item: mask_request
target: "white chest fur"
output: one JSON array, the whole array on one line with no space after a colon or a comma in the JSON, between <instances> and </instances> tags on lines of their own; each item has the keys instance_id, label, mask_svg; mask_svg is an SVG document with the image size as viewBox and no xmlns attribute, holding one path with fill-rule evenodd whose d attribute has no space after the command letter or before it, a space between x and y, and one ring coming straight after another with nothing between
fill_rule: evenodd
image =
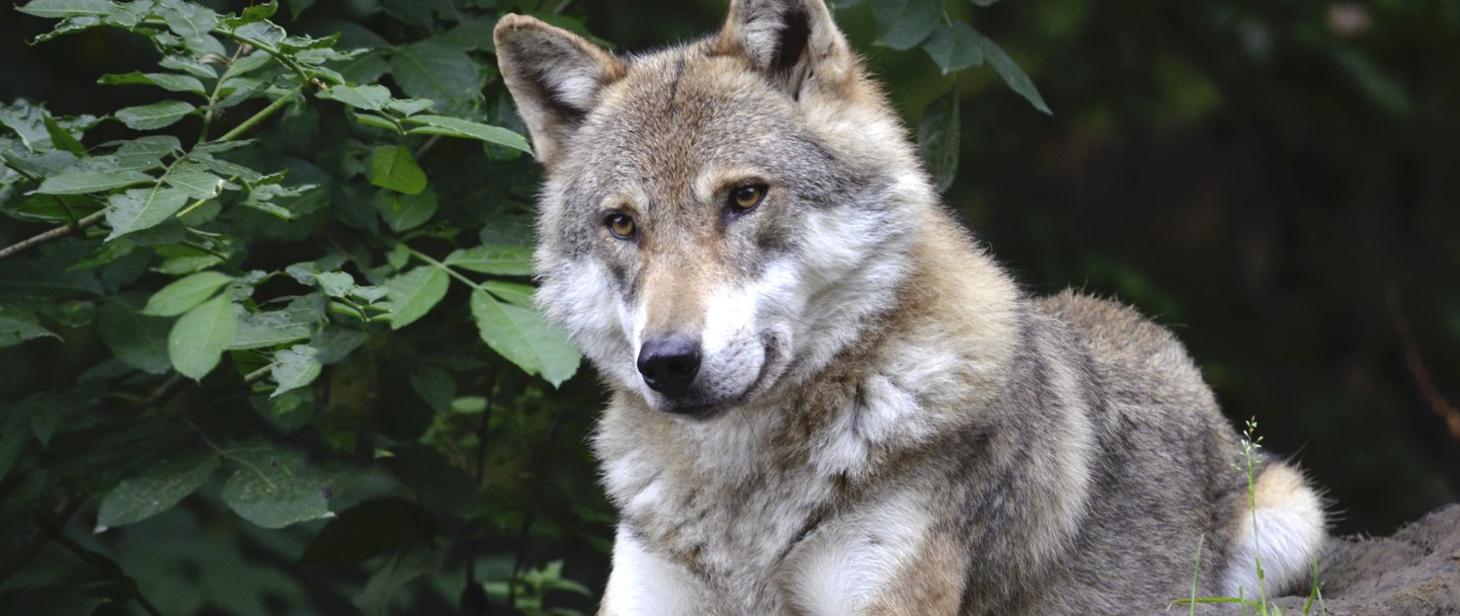
<instances>
[{"instance_id":1,"label":"white chest fur","mask_svg":"<svg viewBox=\"0 0 1460 616\"><path fill-rule=\"evenodd\" d=\"M709 422L680 425L680 447L624 432L608 421L599 435L599 453L603 457L606 488L620 507L622 523L610 586L610 602L627 603L629 597L644 597L660 607L646 611L624 609L607 613L677 613L672 607L684 602L700 605L693 613L704 613L706 603L726 606L728 614L777 614L794 605L803 614L850 614L905 567L932 521L917 490L883 487L875 499L853 505L839 501L839 487L870 474L890 446L914 446L937 430L930 424L950 419L945 415L920 412L927 391L905 387L902 380L875 374L865 379L858 392L819 429L793 440L782 423L791 409L738 410ZM672 580L684 593L661 587L658 580Z\"/></svg>"}]
</instances>

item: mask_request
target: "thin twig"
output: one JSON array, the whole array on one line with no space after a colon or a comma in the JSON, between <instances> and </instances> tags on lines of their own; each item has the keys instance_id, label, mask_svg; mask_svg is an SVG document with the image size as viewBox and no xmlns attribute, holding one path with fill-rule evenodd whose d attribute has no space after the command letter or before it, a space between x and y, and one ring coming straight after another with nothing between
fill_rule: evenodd
<instances>
[{"instance_id":1,"label":"thin twig","mask_svg":"<svg viewBox=\"0 0 1460 616\"><path fill-rule=\"evenodd\" d=\"M497 371L493 370L489 374L487 381L486 396L486 401L477 433L478 440L474 472L476 483L480 489L484 475L487 439L495 395ZM476 574L475 539L473 535L469 533L466 539L466 570L467 586L476 585Z\"/></svg>"},{"instance_id":2,"label":"thin twig","mask_svg":"<svg viewBox=\"0 0 1460 616\"><path fill-rule=\"evenodd\" d=\"M528 536L534 522L542 483L541 479L544 469L545 456L540 453L552 445L567 414L561 412L555 420L553 426L547 439L534 457L533 473L530 479L531 483L526 512L518 534L513 567L508 583L508 605L515 608L515 595L517 583L524 563L526 547Z\"/></svg>"},{"instance_id":3,"label":"thin twig","mask_svg":"<svg viewBox=\"0 0 1460 616\"><path fill-rule=\"evenodd\" d=\"M1405 357L1406 366L1421 396L1429 407L1445 424L1451 436L1460 441L1460 409L1448 401L1434 384L1430 370L1423 360L1408 321L1402 312L1397 291L1391 290L1388 296L1389 307L1394 327Z\"/></svg>"},{"instance_id":4,"label":"thin twig","mask_svg":"<svg viewBox=\"0 0 1460 616\"><path fill-rule=\"evenodd\" d=\"M85 499L69 498L46 519L36 520L36 527L27 541L10 559L0 564L0 586L32 559L55 535L81 507Z\"/></svg>"},{"instance_id":5,"label":"thin twig","mask_svg":"<svg viewBox=\"0 0 1460 616\"><path fill-rule=\"evenodd\" d=\"M113 568L111 561L101 557L68 537L64 533L59 531L53 537L54 541L79 559L100 571L115 572L114 579L126 583L133 600L152 616L162 616L161 611L144 596L134 582L122 571Z\"/></svg>"},{"instance_id":6,"label":"thin twig","mask_svg":"<svg viewBox=\"0 0 1460 616\"><path fill-rule=\"evenodd\" d=\"M105 211L101 210L78 220L75 224L59 226L44 232L0 250L0 259L6 258L37 245L68 235L96 224L104 218Z\"/></svg>"},{"instance_id":7,"label":"thin twig","mask_svg":"<svg viewBox=\"0 0 1460 616\"><path fill-rule=\"evenodd\" d=\"M181 374L173 373L170 377L155 389L145 398L138 403L135 408L140 411L158 404L170 398L175 393L174 389L184 382L184 378Z\"/></svg>"},{"instance_id":8,"label":"thin twig","mask_svg":"<svg viewBox=\"0 0 1460 616\"><path fill-rule=\"evenodd\" d=\"M417 160L421 158L428 152L441 140L442 136L440 135L434 135L429 139L415 152L414 156Z\"/></svg>"},{"instance_id":9,"label":"thin twig","mask_svg":"<svg viewBox=\"0 0 1460 616\"><path fill-rule=\"evenodd\" d=\"M101 210L81 219L76 224L57 227L0 250L0 259L14 255L32 247L64 236L97 223L103 219L105 210ZM295 89L276 100L234 128L210 143L219 143L233 141L265 120L281 109L297 95L301 94L301 89ZM164 173L165 177L186 155L173 162ZM188 207L187 212L201 204L201 200Z\"/></svg>"}]
</instances>

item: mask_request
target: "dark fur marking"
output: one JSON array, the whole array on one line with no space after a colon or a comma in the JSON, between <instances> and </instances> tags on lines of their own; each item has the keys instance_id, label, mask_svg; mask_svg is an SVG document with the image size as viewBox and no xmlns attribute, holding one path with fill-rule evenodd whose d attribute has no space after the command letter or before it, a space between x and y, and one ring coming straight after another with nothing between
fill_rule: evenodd
<instances>
[{"instance_id":1,"label":"dark fur marking","mask_svg":"<svg viewBox=\"0 0 1460 616\"><path fill-rule=\"evenodd\" d=\"M799 88L794 75L795 68L807 51L811 30L810 17L804 7L798 6L783 16L783 25L774 55L769 68L771 73L787 83L793 99L799 99Z\"/></svg>"},{"instance_id":2,"label":"dark fur marking","mask_svg":"<svg viewBox=\"0 0 1460 616\"><path fill-rule=\"evenodd\" d=\"M679 113L679 107L678 94L681 81L684 75L686 64L686 59L682 54L675 59L675 76L671 82L668 97L668 110L670 115L675 115Z\"/></svg>"}]
</instances>

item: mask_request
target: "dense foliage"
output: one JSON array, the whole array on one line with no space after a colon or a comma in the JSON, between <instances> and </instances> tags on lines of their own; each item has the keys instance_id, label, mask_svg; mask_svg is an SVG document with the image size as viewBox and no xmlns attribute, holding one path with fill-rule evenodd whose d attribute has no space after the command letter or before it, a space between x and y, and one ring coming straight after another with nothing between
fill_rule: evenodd
<instances>
[{"instance_id":1,"label":"dense foliage","mask_svg":"<svg viewBox=\"0 0 1460 616\"><path fill-rule=\"evenodd\" d=\"M0 240L0 347L8 374L0 377L0 557L0 604L18 613L83 614L98 612L285 614L461 610L469 614L508 604L525 613L572 613L591 605L595 591L565 575L564 560L596 585L607 553L613 515L598 492L582 438L596 411L598 394L567 337L540 317L531 304L531 201L539 173L491 60L490 26L505 11L528 12L587 35L580 21L534 2L360 2L322 14L307 0L251 5L229 13L184 0L33 0L16 10L54 23L35 44L65 45L99 35L146 41L151 62L98 76L96 98L147 96L146 103L106 105L100 115L51 113L49 103L21 98L0 104ZM873 3L879 45L898 50L922 48L945 75L986 63L1033 106L1049 111L1031 81L998 46L931 0ZM958 167L958 105L951 78L917 130L922 152L944 188Z\"/></svg>"}]
</instances>

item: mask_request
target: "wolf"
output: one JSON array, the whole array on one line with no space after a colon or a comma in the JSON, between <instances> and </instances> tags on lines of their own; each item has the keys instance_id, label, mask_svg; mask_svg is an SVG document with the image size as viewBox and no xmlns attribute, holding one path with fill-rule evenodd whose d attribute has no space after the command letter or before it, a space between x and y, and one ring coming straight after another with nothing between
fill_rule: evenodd
<instances>
[{"instance_id":1,"label":"wolf","mask_svg":"<svg viewBox=\"0 0 1460 616\"><path fill-rule=\"evenodd\" d=\"M507 15L494 28L499 68L545 172L538 205L538 304L577 343L608 385L610 400L592 439L605 488L620 515L601 615L1128 614L1189 595L1194 576L1202 594L1274 594L1304 579L1326 536L1323 502L1295 465L1259 453L1249 477L1241 438L1224 419L1192 360L1172 334L1122 304L1070 292L1040 298L1026 293L944 209L891 106L820 0L734 0L721 30L701 40L635 56L615 53L531 17Z\"/></svg>"}]
</instances>

